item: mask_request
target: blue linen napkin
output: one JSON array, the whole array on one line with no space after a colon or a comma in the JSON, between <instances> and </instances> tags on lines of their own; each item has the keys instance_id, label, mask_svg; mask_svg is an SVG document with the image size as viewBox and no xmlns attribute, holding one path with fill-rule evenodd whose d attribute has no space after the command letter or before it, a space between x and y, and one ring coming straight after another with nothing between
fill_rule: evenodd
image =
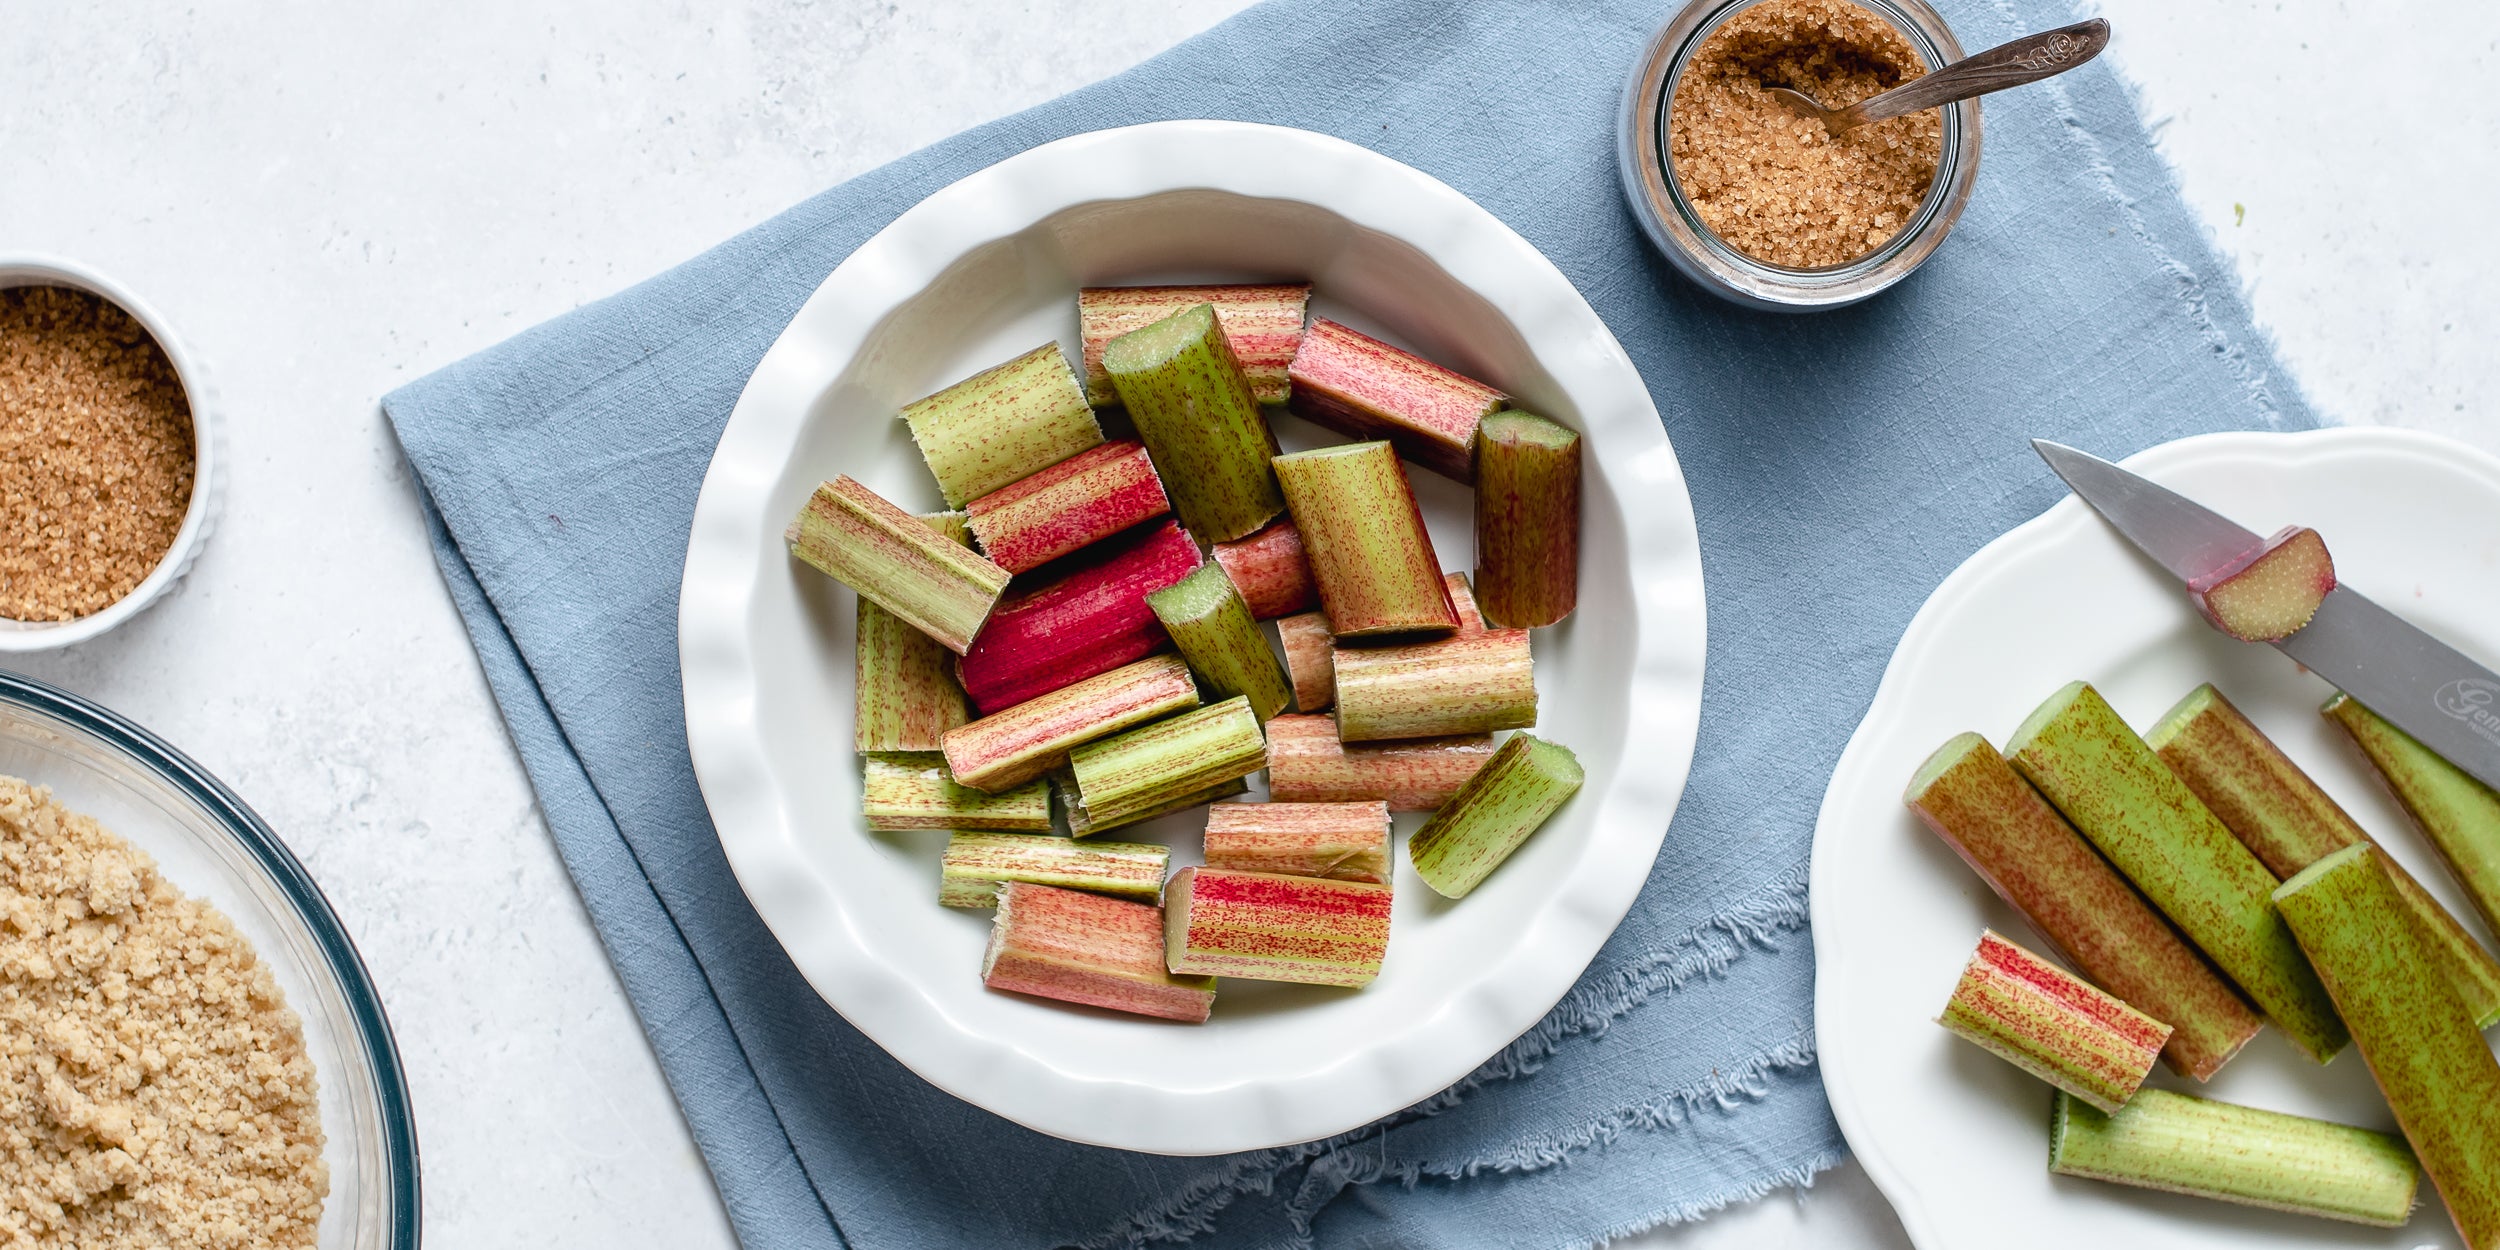
<instances>
[{"instance_id":1,"label":"blue linen napkin","mask_svg":"<svg viewBox=\"0 0 2500 1250\"><path fill-rule=\"evenodd\" d=\"M1960 559L2061 493L2024 444L2038 434L2117 454L2200 430L2313 424L2154 156L2124 88L2104 65L1988 100L1980 185L1954 236L1920 274L1865 307L1798 318L1740 312L1688 286L1647 249L1618 194L1612 150L1618 87L1671 2L1505 0L1273 0L1126 74L853 179L671 271L393 392L383 404L421 481L437 556L565 857L748 1247L1120 1246L1189 1238L1208 1246L1580 1246L1806 1181L1843 1155L1816 1073L1803 871L1825 779L1912 611ZM1711 617L1705 713L1691 782L1640 902L1550 1017L1455 1088L1378 1124L1327 1142L1211 1159L1167 1159L1071 1145L1021 1129L924 1085L824 1006L792 969L727 870L686 760L673 624L690 511L712 447L752 367L812 289L857 245L930 191L1025 147L1092 128L1199 115L1303 126L1361 142L1449 181L1543 248L1597 308L1645 375L1689 479L1702 533ZM2062 0L1939 0L1972 49L2073 20Z\"/></svg>"}]
</instances>

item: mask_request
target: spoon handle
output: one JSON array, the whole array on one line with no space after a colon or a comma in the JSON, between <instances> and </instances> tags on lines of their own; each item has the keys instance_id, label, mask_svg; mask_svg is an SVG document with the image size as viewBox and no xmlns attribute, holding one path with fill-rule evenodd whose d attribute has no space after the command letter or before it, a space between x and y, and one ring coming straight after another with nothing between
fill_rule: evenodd
<instances>
[{"instance_id":1,"label":"spoon handle","mask_svg":"<svg viewBox=\"0 0 2500 1250\"><path fill-rule=\"evenodd\" d=\"M2109 43L2110 27L2105 19L2094 19L2024 37L1975 55L1842 110L1849 126L1871 123L2038 81L2084 64L2098 55Z\"/></svg>"}]
</instances>

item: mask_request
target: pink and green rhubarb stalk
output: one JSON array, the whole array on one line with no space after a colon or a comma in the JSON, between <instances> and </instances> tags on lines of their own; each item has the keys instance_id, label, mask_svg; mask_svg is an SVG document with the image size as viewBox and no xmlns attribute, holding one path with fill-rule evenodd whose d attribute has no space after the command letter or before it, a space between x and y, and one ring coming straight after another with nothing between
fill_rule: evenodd
<instances>
[{"instance_id":1,"label":"pink and green rhubarb stalk","mask_svg":"<svg viewBox=\"0 0 2500 1250\"><path fill-rule=\"evenodd\" d=\"M2261 1029L2263 1022L2195 950L1977 733L1963 733L1944 743L1916 772L1904 794L1905 805L2060 953L2094 983L2173 1029L2163 1055L2172 1069L2200 1081L2208 1079Z\"/></svg>"},{"instance_id":2,"label":"pink and green rhubarb stalk","mask_svg":"<svg viewBox=\"0 0 2500 1250\"><path fill-rule=\"evenodd\" d=\"M925 752L939 749L945 733L970 719L969 704L954 674L954 656L928 635L862 596L856 599L854 751L863 754L883 752ZM958 544L968 544L966 521L961 512L922 515L931 528Z\"/></svg>"},{"instance_id":3,"label":"pink and green rhubarb stalk","mask_svg":"<svg viewBox=\"0 0 2500 1250\"><path fill-rule=\"evenodd\" d=\"M2209 574L2192 580L2188 588L2193 602L2215 627L2242 641L2272 641L2286 637L2307 624L2337 583L2331 557L2321 537L2313 530L2291 526L2275 534L2264 543Z\"/></svg>"},{"instance_id":4,"label":"pink and green rhubarb stalk","mask_svg":"<svg viewBox=\"0 0 2500 1250\"><path fill-rule=\"evenodd\" d=\"M1388 442L1368 442L1333 446L1276 457L1274 463L1332 629L1339 638L1404 633L1448 634L1458 628L1459 620L1445 590L1441 569L1405 471Z\"/></svg>"},{"instance_id":5,"label":"pink and green rhubarb stalk","mask_svg":"<svg viewBox=\"0 0 2500 1250\"><path fill-rule=\"evenodd\" d=\"M952 834L942 857L939 903L949 907L984 908L995 906L1002 884L1014 881L1095 892L1151 903L1158 901L1170 851L1162 845L1106 842L1080 842L1050 835L963 833Z\"/></svg>"},{"instance_id":6,"label":"pink and green rhubarb stalk","mask_svg":"<svg viewBox=\"0 0 2500 1250\"><path fill-rule=\"evenodd\" d=\"M1500 625L1525 629L1553 624L1569 616L1575 605L1579 549L1581 442L1578 433L1540 416L1513 410L1485 416L1478 433L1474 511L1477 598L1487 619Z\"/></svg>"},{"instance_id":7,"label":"pink and green rhubarb stalk","mask_svg":"<svg viewBox=\"0 0 2500 1250\"><path fill-rule=\"evenodd\" d=\"M2234 1204L2385 1228L2406 1224L2415 1204L2420 1169L2405 1142L2391 1135L2310 1118L2207 1100L2159 1089L2145 1089L2116 1113L2104 1113L2061 1091L2052 1107L2050 1171L2057 1174L2213 1199Z\"/></svg>"},{"instance_id":8,"label":"pink and green rhubarb stalk","mask_svg":"<svg viewBox=\"0 0 2500 1250\"><path fill-rule=\"evenodd\" d=\"M2500 1248L2500 1065L2450 982L2436 971L2410 909L2383 866L2383 852L2365 842L2332 853L2283 883L2271 897L2324 982L2402 1131L2441 1194L2468 1250Z\"/></svg>"},{"instance_id":9,"label":"pink and green rhubarb stalk","mask_svg":"<svg viewBox=\"0 0 2500 1250\"><path fill-rule=\"evenodd\" d=\"M1334 700L1333 636L1325 615L1318 612L1306 612L1282 618L1278 622L1278 631L1297 708L1304 713L1327 710Z\"/></svg>"},{"instance_id":10,"label":"pink and green rhubarb stalk","mask_svg":"<svg viewBox=\"0 0 2500 1250\"><path fill-rule=\"evenodd\" d=\"M1008 573L845 475L820 485L785 532L785 541L794 555L956 653L962 655L993 612L1008 584Z\"/></svg>"},{"instance_id":11,"label":"pink and green rhubarb stalk","mask_svg":"<svg viewBox=\"0 0 2500 1250\"><path fill-rule=\"evenodd\" d=\"M969 502L1101 443L1104 435L1059 344L1051 342L904 407L900 413L951 508L961 509Z\"/></svg>"},{"instance_id":12,"label":"pink and green rhubarb stalk","mask_svg":"<svg viewBox=\"0 0 2500 1250\"><path fill-rule=\"evenodd\" d=\"M1159 654L1059 689L947 732L941 740L948 765L959 784L994 793L1031 781L1063 766L1073 747L1200 705L1195 681L1182 658Z\"/></svg>"},{"instance_id":13,"label":"pink and green rhubarb stalk","mask_svg":"<svg viewBox=\"0 0 2500 1250\"><path fill-rule=\"evenodd\" d=\"M1048 833L1052 828L1048 786L1038 781L993 795L956 783L945 767L944 756L934 753L897 753L866 756L863 761L862 814L869 829L879 831L956 830Z\"/></svg>"},{"instance_id":14,"label":"pink and green rhubarb stalk","mask_svg":"<svg viewBox=\"0 0 2500 1250\"><path fill-rule=\"evenodd\" d=\"M2171 1028L1988 929L1984 934L1938 1021L1946 1029L2102 1111L2114 1112L2134 1096L2170 1036Z\"/></svg>"},{"instance_id":15,"label":"pink and green rhubarb stalk","mask_svg":"<svg viewBox=\"0 0 2500 1250\"><path fill-rule=\"evenodd\" d=\"M1300 534L1289 520L1277 520L1246 538L1213 545L1210 554L1237 586L1256 620L1276 619L1311 609L1318 604L1318 591L1308 566Z\"/></svg>"},{"instance_id":16,"label":"pink and green rhubarb stalk","mask_svg":"<svg viewBox=\"0 0 2500 1250\"><path fill-rule=\"evenodd\" d=\"M1409 859L1418 875L1435 891L1453 900L1468 895L1535 833L1583 785L1584 771L1568 748L1522 733L1513 735L1409 840Z\"/></svg>"},{"instance_id":17,"label":"pink and green rhubarb stalk","mask_svg":"<svg viewBox=\"0 0 2500 1250\"><path fill-rule=\"evenodd\" d=\"M1292 363L1290 409L1306 419L1360 440L1384 439L1396 445L1397 453L1442 475L1463 482L1473 482L1478 423L1505 405L1503 393L1420 357L1331 321L1314 319Z\"/></svg>"},{"instance_id":18,"label":"pink and green rhubarb stalk","mask_svg":"<svg viewBox=\"0 0 2500 1250\"><path fill-rule=\"evenodd\" d=\"M1072 813L1082 813L1082 836L1177 810L1177 803L1246 777L1265 763L1265 747L1257 718L1246 698L1236 697L1072 749L1067 771ZM1076 830L1080 817L1072 814L1071 828Z\"/></svg>"},{"instance_id":19,"label":"pink and green rhubarb stalk","mask_svg":"<svg viewBox=\"0 0 2500 1250\"><path fill-rule=\"evenodd\" d=\"M1448 803L1496 752L1491 734L1345 745L1339 738L1333 717L1322 715L1285 715L1266 722L1268 783L1270 798L1282 802L1385 801L1392 812L1432 811Z\"/></svg>"},{"instance_id":20,"label":"pink and green rhubarb stalk","mask_svg":"<svg viewBox=\"0 0 2500 1250\"><path fill-rule=\"evenodd\" d=\"M1528 629L1486 629L1463 574L1447 575L1444 592L1461 624L1451 636L1426 642L1339 646L1331 657L1334 705L1341 741L1356 742L1460 735L1529 727L1537 722L1537 695Z\"/></svg>"},{"instance_id":21,"label":"pink and green rhubarb stalk","mask_svg":"<svg viewBox=\"0 0 2500 1250\"><path fill-rule=\"evenodd\" d=\"M1019 586L1001 601L958 665L958 676L977 713L987 716L1166 649L1170 640L1145 599L1147 595L1179 580L1203 563L1195 541L1168 519L1101 542L1047 570L1050 578L1030 587Z\"/></svg>"},{"instance_id":22,"label":"pink and green rhubarb stalk","mask_svg":"<svg viewBox=\"0 0 2500 1250\"><path fill-rule=\"evenodd\" d=\"M969 528L990 560L1012 573L1022 573L1169 512L1169 502L1142 443L1127 438L1100 445L971 501L967 506Z\"/></svg>"},{"instance_id":23,"label":"pink and green rhubarb stalk","mask_svg":"<svg viewBox=\"0 0 2500 1250\"><path fill-rule=\"evenodd\" d=\"M1164 965L1164 910L1156 905L1015 880L1000 887L990 941L983 957L982 978L987 988L1189 1023L1203 1023L1210 1015L1216 990L1212 977L1175 975Z\"/></svg>"},{"instance_id":24,"label":"pink and green rhubarb stalk","mask_svg":"<svg viewBox=\"0 0 2500 1250\"><path fill-rule=\"evenodd\" d=\"M1385 801L1339 803L1227 802L1210 805L1203 845L1207 867L1292 876L1316 877L1389 885L1393 854L1390 816Z\"/></svg>"},{"instance_id":25,"label":"pink and green rhubarb stalk","mask_svg":"<svg viewBox=\"0 0 2500 1250\"><path fill-rule=\"evenodd\" d=\"M2353 699L2339 694L2324 706L2323 715L2343 729L2372 764L2381 779L2438 852L2490 930L2500 935L2500 795Z\"/></svg>"},{"instance_id":26,"label":"pink and green rhubarb stalk","mask_svg":"<svg viewBox=\"0 0 2500 1250\"><path fill-rule=\"evenodd\" d=\"M1085 288L1079 291L1078 309L1088 396L1096 406L1113 406L1122 401L1101 361L1109 341L1202 304L1213 306L1227 342L1260 404L1283 405L1289 391L1288 368L1302 339L1309 284L1267 284Z\"/></svg>"},{"instance_id":27,"label":"pink and green rhubarb stalk","mask_svg":"<svg viewBox=\"0 0 2500 1250\"><path fill-rule=\"evenodd\" d=\"M1231 579L1220 567L1210 562L1171 585L1148 595L1148 603L1212 698L1244 697L1261 723L1290 707L1293 690L1280 661Z\"/></svg>"},{"instance_id":28,"label":"pink and green rhubarb stalk","mask_svg":"<svg viewBox=\"0 0 2500 1250\"><path fill-rule=\"evenodd\" d=\"M1388 945L1392 892L1389 886L1192 866L1177 873L1166 887L1164 951L1167 968L1175 975L1205 975L1347 987L1363 987L1377 977Z\"/></svg>"},{"instance_id":29,"label":"pink and green rhubarb stalk","mask_svg":"<svg viewBox=\"0 0 2500 1250\"><path fill-rule=\"evenodd\" d=\"M2267 902L2277 881L2262 864L2162 762L2091 686L2075 681L2054 695L2017 729L2005 753L2016 769L2192 940L2289 1037L2320 1064L2332 1058L2350 1040L2327 995L2282 919Z\"/></svg>"},{"instance_id":30,"label":"pink and green rhubarb stalk","mask_svg":"<svg viewBox=\"0 0 2500 1250\"><path fill-rule=\"evenodd\" d=\"M2210 683L2181 700L2145 737L2157 755L2279 879L2287 879L2335 850L2373 841L2351 817ZM2480 1027L2500 1021L2500 967L2461 923L2391 857L2382 860L2440 971L2456 989Z\"/></svg>"},{"instance_id":31,"label":"pink and green rhubarb stalk","mask_svg":"<svg viewBox=\"0 0 2500 1250\"><path fill-rule=\"evenodd\" d=\"M1259 529L1285 508L1270 461L1278 449L1274 437L1209 304L1201 304L1112 340L1103 351L1103 363L1150 454L1182 525L1203 541L1234 541Z\"/></svg>"}]
</instances>

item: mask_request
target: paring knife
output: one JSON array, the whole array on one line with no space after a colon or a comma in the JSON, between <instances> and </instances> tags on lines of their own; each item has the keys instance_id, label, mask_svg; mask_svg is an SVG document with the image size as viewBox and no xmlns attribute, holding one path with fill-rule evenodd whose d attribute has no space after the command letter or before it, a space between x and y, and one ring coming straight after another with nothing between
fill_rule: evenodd
<instances>
[{"instance_id":1,"label":"paring knife","mask_svg":"<svg viewBox=\"0 0 2500 1250\"><path fill-rule=\"evenodd\" d=\"M2307 625L2271 644L2487 785L2500 789L2500 677L2339 581ZM2109 462L2063 445L2036 438L2031 444L2054 471L2126 539L2183 581L2194 580L2264 542L2263 537L2176 493Z\"/></svg>"}]
</instances>

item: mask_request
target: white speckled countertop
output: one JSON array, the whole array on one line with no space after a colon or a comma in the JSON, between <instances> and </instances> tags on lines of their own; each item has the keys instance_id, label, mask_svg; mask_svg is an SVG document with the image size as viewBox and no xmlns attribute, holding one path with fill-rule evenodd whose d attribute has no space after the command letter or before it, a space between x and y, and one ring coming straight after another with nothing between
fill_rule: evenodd
<instances>
[{"instance_id":1,"label":"white speckled countertop","mask_svg":"<svg viewBox=\"0 0 2500 1250\"><path fill-rule=\"evenodd\" d=\"M232 473L223 525L179 591L115 636L16 666L123 710L217 770L296 847L346 919L382 989L406 1060L423 1145L426 1235L435 1246L727 1246L731 1239L706 1174L553 850L426 549L409 480L376 405L389 388L682 259L805 195L949 133L1112 73L1230 14L1237 0L710 0L670 5L445 0L349 5L55 6L0 3L0 250L61 253L105 270L153 301L209 365L223 403ZM2328 417L2439 429L2499 450L2500 235L2484 225L2500 185L2495 112L2479 88L2500 70L2500 41L2469 0L2421 0L2396 10L2335 0L2106 0L2121 68L2138 80L2191 202L2235 255L2296 376ZM1884 1203L1853 1168L1801 1196L1780 1195L1638 1245L1758 1249L1903 1246ZM2359 81L2383 93L2368 109L2313 98Z\"/></svg>"}]
</instances>

